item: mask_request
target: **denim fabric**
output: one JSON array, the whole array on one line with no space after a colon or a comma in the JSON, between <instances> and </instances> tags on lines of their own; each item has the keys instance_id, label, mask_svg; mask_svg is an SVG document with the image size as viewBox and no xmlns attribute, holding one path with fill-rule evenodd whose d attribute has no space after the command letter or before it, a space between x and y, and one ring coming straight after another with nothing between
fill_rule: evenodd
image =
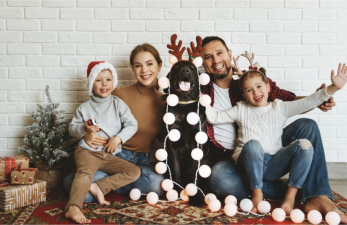
<instances>
[{"instance_id":1,"label":"denim fabric","mask_svg":"<svg viewBox=\"0 0 347 225\"><path fill-rule=\"evenodd\" d=\"M307 198L318 196L326 196L333 200L332 193L329 184L328 176L324 152L323 146L318 126L314 120L303 118L295 121L285 128L282 137L282 142L284 146L288 145L298 139L306 139L310 141L313 147L314 151L311 167L302 188L303 202L305 202ZM212 172L209 178L209 183L211 188L221 199L229 195L234 195L238 200L242 200L250 195L250 185L247 178L247 174L237 169L234 162L232 160L228 161L223 161L218 163L212 168ZM281 180L271 181L263 181L263 186L262 190L265 198L273 199L278 198L283 199L287 189L287 184Z\"/></svg>"},{"instance_id":2,"label":"denim fabric","mask_svg":"<svg viewBox=\"0 0 347 225\"><path fill-rule=\"evenodd\" d=\"M245 144L238 160L237 166L246 171L250 184L250 189L257 189L262 188L262 181L274 181L280 178L288 172L289 172L289 186L301 189L311 166L313 155L313 147L311 146L306 149L302 148L300 141L296 141L282 149L276 155L271 155L264 152L260 142L256 140L251 140Z\"/></svg>"},{"instance_id":3,"label":"denim fabric","mask_svg":"<svg viewBox=\"0 0 347 225\"><path fill-rule=\"evenodd\" d=\"M149 163L149 153L137 153L124 149L121 150L123 151L115 155L116 156L123 159L128 161L140 167L141 171L141 177L136 181L120 188L115 191L120 194L126 195L134 188L138 188L143 193L155 192L159 195L162 195L164 191L162 190L161 185L162 180L164 180L164 176L156 173L155 169ZM70 193L72 184L75 176L75 174L71 174L63 179L63 185L67 193ZM93 183L108 176L109 175L101 171L97 171L94 175ZM93 195L88 192L84 200L85 203L96 201Z\"/></svg>"}]
</instances>

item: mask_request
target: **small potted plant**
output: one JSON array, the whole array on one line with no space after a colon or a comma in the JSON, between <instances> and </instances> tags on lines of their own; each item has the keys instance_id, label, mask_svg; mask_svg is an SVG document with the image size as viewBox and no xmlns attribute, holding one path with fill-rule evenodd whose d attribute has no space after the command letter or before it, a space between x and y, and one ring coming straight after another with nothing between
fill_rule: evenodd
<instances>
[{"instance_id":1,"label":"small potted plant","mask_svg":"<svg viewBox=\"0 0 347 225\"><path fill-rule=\"evenodd\" d=\"M62 178L60 169L65 163L70 161L73 152L78 141L69 135L68 130L70 120L63 117L64 110L59 109L59 103L54 103L51 97L48 84L45 89L45 93L48 99L48 104L38 104L38 110L32 113L32 118L37 121L25 128L28 133L25 135L24 140L25 145L17 149L21 153L25 153L29 157L31 162L35 162L35 166L39 169L38 179L47 181L47 190L56 187L60 182Z\"/></svg>"}]
</instances>

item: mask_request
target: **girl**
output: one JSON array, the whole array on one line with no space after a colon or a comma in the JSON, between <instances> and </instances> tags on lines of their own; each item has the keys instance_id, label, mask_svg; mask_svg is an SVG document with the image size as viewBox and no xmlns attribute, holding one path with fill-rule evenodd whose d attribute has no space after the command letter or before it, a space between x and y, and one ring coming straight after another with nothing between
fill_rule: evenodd
<instances>
[{"instance_id":1,"label":"girl","mask_svg":"<svg viewBox=\"0 0 347 225\"><path fill-rule=\"evenodd\" d=\"M312 160L313 152L313 148L310 142L306 139L302 139L295 141L288 146L282 148L281 138L283 127L287 118L315 108L331 97L335 92L343 87L347 80L346 74L347 68L345 64L339 64L337 76L334 75L334 71L331 72L331 85L303 99L290 102L284 102L277 99L273 102L268 102L268 93L270 89L265 73L265 69L261 68L259 70L250 70L244 73L240 79L240 88L246 101L239 102L236 106L224 111L216 111L210 106L206 107L207 120L212 124L219 124L236 122L239 126L238 135L238 145L232 157L237 166L247 172L248 177L252 191L253 212L257 212L257 205L263 198L262 189L262 180L271 181L280 178L290 170L288 189L283 203L281 207L288 214L292 211L297 191L301 188L309 171Z\"/></svg>"},{"instance_id":2,"label":"girl","mask_svg":"<svg viewBox=\"0 0 347 225\"><path fill-rule=\"evenodd\" d=\"M145 43L137 46L133 49L130 55L130 63L137 82L131 85L124 87L118 87L111 93L120 98L127 104L138 123L138 130L136 134L126 142L122 144L122 151L114 156L128 161L140 167L141 171L141 177L136 181L117 190L121 194L128 194L134 188L139 188L142 193L156 192L160 195L162 191L160 184L164 177L156 173L153 167L149 165L150 153L157 136L160 130L163 116L165 112L165 101L161 101L162 93L157 90L157 78L162 66L162 61L156 48L149 44ZM93 148L97 145L106 145L107 139L91 133L84 136L84 139L89 146ZM65 189L69 192L73 178L73 175L66 177L64 183ZM94 177L94 181L109 176L101 171L97 171ZM89 193L83 202L91 202L95 200Z\"/></svg>"}]
</instances>

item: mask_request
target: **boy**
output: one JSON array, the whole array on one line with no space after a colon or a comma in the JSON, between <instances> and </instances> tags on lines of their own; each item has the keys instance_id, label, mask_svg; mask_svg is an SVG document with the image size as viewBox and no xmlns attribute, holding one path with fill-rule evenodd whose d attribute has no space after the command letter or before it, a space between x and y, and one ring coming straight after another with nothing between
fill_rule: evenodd
<instances>
[{"instance_id":1,"label":"boy","mask_svg":"<svg viewBox=\"0 0 347 225\"><path fill-rule=\"evenodd\" d=\"M121 143L124 143L137 132L137 122L126 104L119 98L111 95L111 93L117 85L117 75L113 66L107 62L101 61L96 61L89 64L87 72L87 86L91 99L81 105L76 111L69 128L69 132L72 137L78 138L82 138L75 152L74 158L77 171L72 187L68 202L65 209L65 217L79 223L91 223L82 213L83 201L88 191L95 196L101 205L109 205L110 203L104 199L104 195L111 191L119 188L135 181L140 177L141 171L138 166L114 156L121 151ZM93 133L97 131L97 135L109 138L108 143L104 146L97 146L95 149L88 146L83 137L87 133ZM95 183L91 183L96 170L100 170L111 175ZM95 119L97 125L88 125L89 119Z\"/></svg>"}]
</instances>

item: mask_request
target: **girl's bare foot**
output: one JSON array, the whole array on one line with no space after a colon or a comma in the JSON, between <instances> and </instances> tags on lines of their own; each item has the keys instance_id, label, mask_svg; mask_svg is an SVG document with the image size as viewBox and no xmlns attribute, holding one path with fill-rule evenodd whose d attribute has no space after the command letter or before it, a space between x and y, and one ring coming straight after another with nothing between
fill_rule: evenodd
<instances>
[{"instance_id":1,"label":"girl's bare foot","mask_svg":"<svg viewBox=\"0 0 347 225\"><path fill-rule=\"evenodd\" d=\"M90 188L89 191L95 198L97 198L98 201L100 205L110 205L110 202L106 201L103 193L97 183L92 183Z\"/></svg>"},{"instance_id":2,"label":"girl's bare foot","mask_svg":"<svg viewBox=\"0 0 347 225\"><path fill-rule=\"evenodd\" d=\"M67 212L65 213L65 217L68 219L70 219L77 223L82 224L91 223L91 220L87 219L82 212L79 207L73 205L69 207Z\"/></svg>"},{"instance_id":3,"label":"girl's bare foot","mask_svg":"<svg viewBox=\"0 0 347 225\"><path fill-rule=\"evenodd\" d=\"M295 201L295 197L293 198L288 198L286 197L283 202L281 206L281 208L285 211L286 215L290 215L291 211L293 210Z\"/></svg>"},{"instance_id":4,"label":"girl's bare foot","mask_svg":"<svg viewBox=\"0 0 347 225\"><path fill-rule=\"evenodd\" d=\"M286 215L290 215L290 214L294 207L295 199L296 195L298 191L298 188L293 187L289 186L287 191L283 202L281 206L281 207L286 213Z\"/></svg>"},{"instance_id":5,"label":"girl's bare foot","mask_svg":"<svg viewBox=\"0 0 347 225\"><path fill-rule=\"evenodd\" d=\"M255 213L259 213L258 212L257 206L259 202L263 200L263 194L261 189L256 189L252 190L252 196L253 210L252 208L251 212Z\"/></svg>"},{"instance_id":6,"label":"girl's bare foot","mask_svg":"<svg viewBox=\"0 0 347 225\"><path fill-rule=\"evenodd\" d=\"M323 214L324 215L331 211L335 211L336 212L340 215L341 221L341 223L347 224L347 216L345 215L340 211L338 209L334 204L328 197L324 196L316 196L318 197L314 197L307 199L304 209L304 211L308 213L309 211L313 210L317 210Z\"/></svg>"}]
</instances>

